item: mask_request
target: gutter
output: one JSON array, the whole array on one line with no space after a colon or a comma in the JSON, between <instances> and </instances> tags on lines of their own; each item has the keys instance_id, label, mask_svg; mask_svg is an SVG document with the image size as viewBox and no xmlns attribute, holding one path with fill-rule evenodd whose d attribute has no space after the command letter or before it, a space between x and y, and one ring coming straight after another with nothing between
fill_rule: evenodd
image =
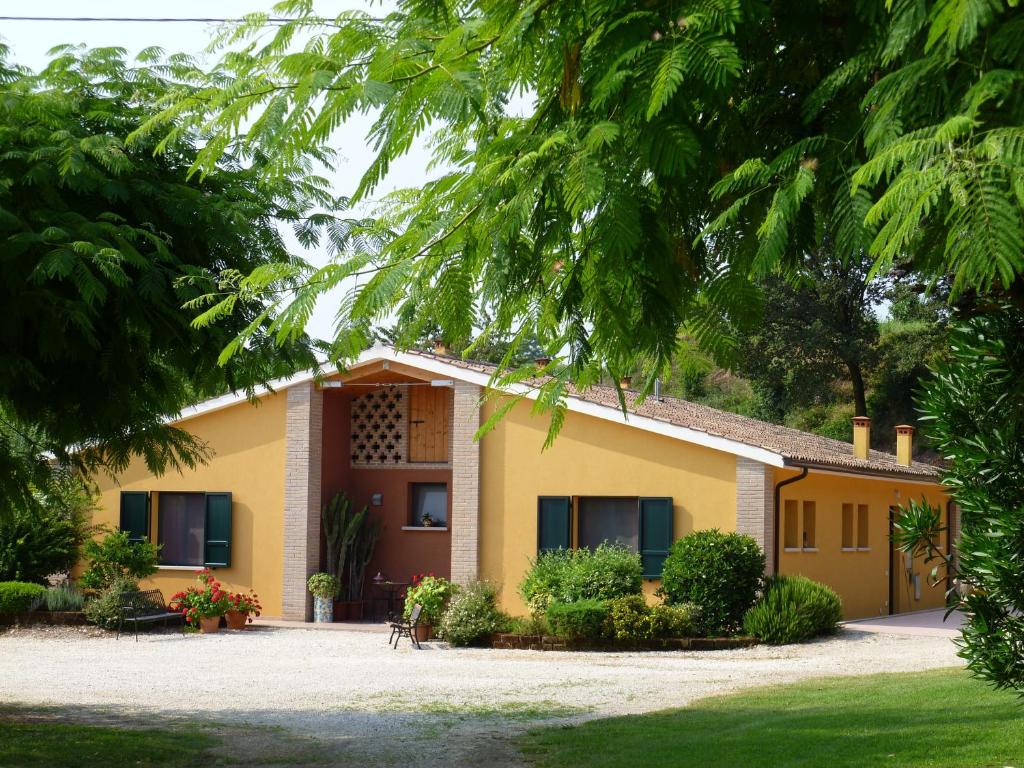
<instances>
[{"instance_id":1,"label":"gutter","mask_svg":"<svg viewBox=\"0 0 1024 768\"><path fill-rule=\"evenodd\" d=\"M782 487L801 481L807 477L809 470L808 466L802 466L800 474L794 477L783 480L775 484L774 489L773 518L773 556L772 563L773 565L772 574L777 576L779 571L780 549L780 497Z\"/></svg>"}]
</instances>

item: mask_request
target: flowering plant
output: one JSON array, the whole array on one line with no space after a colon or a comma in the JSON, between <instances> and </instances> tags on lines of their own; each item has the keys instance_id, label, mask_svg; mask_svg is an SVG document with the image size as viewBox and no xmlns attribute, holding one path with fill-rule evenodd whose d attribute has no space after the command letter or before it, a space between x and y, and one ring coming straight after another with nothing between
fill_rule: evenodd
<instances>
[{"instance_id":1,"label":"flowering plant","mask_svg":"<svg viewBox=\"0 0 1024 768\"><path fill-rule=\"evenodd\" d=\"M229 593L223 590L221 584L207 567L196 572L198 581L201 586L191 586L187 590L176 593L168 602L168 606L171 610L183 613L187 622L194 626L198 624L200 618L222 617L231 607L229 599Z\"/></svg>"},{"instance_id":2,"label":"flowering plant","mask_svg":"<svg viewBox=\"0 0 1024 768\"><path fill-rule=\"evenodd\" d=\"M250 591L243 593L229 593L228 598L229 606L228 610L246 614L250 624L253 620L253 616L259 617L261 614L262 607L255 592Z\"/></svg>"},{"instance_id":3,"label":"flowering plant","mask_svg":"<svg viewBox=\"0 0 1024 768\"><path fill-rule=\"evenodd\" d=\"M447 579L429 573L412 575L411 586L407 591L404 612L405 617L408 618L414 605L420 604L422 608L420 619L424 624L434 624L439 622L448 601L453 593L454 587Z\"/></svg>"}]
</instances>

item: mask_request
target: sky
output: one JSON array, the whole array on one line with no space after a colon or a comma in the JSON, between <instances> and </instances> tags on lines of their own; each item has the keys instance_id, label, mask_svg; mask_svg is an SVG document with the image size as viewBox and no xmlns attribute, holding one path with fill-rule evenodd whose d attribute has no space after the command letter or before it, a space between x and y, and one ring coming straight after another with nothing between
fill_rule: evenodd
<instances>
[{"instance_id":1,"label":"sky","mask_svg":"<svg viewBox=\"0 0 1024 768\"><path fill-rule=\"evenodd\" d=\"M204 50L216 25L200 23L54 22L0 20L0 39L10 46L12 61L35 70L41 69L48 61L47 51L61 43L84 44L90 47L116 46L125 48L131 56L148 46L160 46L169 53L180 52L199 54ZM177 0L173 3L144 0L94 0L86 4L79 0L0 0L0 16L75 16L184 18L191 17L234 18L250 12L271 10L274 0ZM350 195L374 155L365 139L373 118L365 117L349 121L337 131L334 146L339 152L335 170L327 175L334 182L336 195ZM426 170L430 155L422 142L390 167L389 173L374 193L377 197L399 188L419 185L431 177ZM330 295L319 304L307 329L313 337L330 338L335 306ZM349 0L316 1L314 5L322 14L332 16L347 9L359 9L379 13L387 5ZM302 255L317 265L327 261L326 253L305 251Z\"/></svg>"}]
</instances>

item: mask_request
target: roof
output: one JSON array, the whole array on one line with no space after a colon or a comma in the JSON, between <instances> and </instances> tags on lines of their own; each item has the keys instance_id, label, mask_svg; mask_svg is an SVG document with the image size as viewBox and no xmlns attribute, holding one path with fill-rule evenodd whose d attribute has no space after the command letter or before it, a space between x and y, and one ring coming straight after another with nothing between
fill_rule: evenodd
<instances>
[{"instance_id":1,"label":"roof","mask_svg":"<svg viewBox=\"0 0 1024 768\"><path fill-rule=\"evenodd\" d=\"M593 386L585 390L571 388L567 403L568 409L756 460L774 466L794 466L847 473L902 477L931 481L937 480L938 468L929 464L914 461L910 466L900 465L894 455L872 450L866 460L855 458L852 444L670 397L640 399L635 391L624 391L627 413L623 414L615 387ZM443 376L490 387L498 368L493 364L423 351L399 351L387 346L378 346L367 350L349 367L349 371L381 361L394 361ZM226 395L186 409L177 420L183 420L246 400L244 395ZM269 384L262 394L312 380L314 372L308 371ZM535 399L538 379L529 385L519 384L505 388L511 393ZM325 368L322 374L333 375L338 370Z\"/></svg>"}]
</instances>

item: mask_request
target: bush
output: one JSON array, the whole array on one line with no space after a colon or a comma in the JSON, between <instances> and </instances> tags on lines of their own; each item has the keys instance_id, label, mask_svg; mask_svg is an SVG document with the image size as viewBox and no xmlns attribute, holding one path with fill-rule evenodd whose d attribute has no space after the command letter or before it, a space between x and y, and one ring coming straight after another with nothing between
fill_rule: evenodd
<instances>
[{"instance_id":1,"label":"bush","mask_svg":"<svg viewBox=\"0 0 1024 768\"><path fill-rule=\"evenodd\" d=\"M692 604L669 605L659 604L652 607L651 612L651 620L653 637L669 637L674 638L699 636L698 623L699 610Z\"/></svg>"},{"instance_id":2,"label":"bush","mask_svg":"<svg viewBox=\"0 0 1024 768\"><path fill-rule=\"evenodd\" d=\"M157 571L158 546L146 541L133 542L126 531L114 531L104 536L101 540L91 539L86 542L84 548L84 556L88 566L79 579L80 586L86 589L101 591L119 581L129 580L135 583Z\"/></svg>"},{"instance_id":3,"label":"bush","mask_svg":"<svg viewBox=\"0 0 1024 768\"><path fill-rule=\"evenodd\" d=\"M46 588L38 584L15 581L0 582L0 615L6 615L23 613L29 611L45 594Z\"/></svg>"},{"instance_id":4,"label":"bush","mask_svg":"<svg viewBox=\"0 0 1024 768\"><path fill-rule=\"evenodd\" d=\"M772 645L800 642L822 635L834 633L842 616L841 600L831 588L802 576L790 576L782 575L769 580L762 600L747 612L744 618L744 630L764 642Z\"/></svg>"},{"instance_id":5,"label":"bush","mask_svg":"<svg viewBox=\"0 0 1024 768\"><path fill-rule=\"evenodd\" d=\"M510 620L497 607L497 591L494 585L487 582L476 582L457 590L451 598L443 615L439 629L439 636L454 646L466 646L479 643L494 634L507 628Z\"/></svg>"},{"instance_id":6,"label":"bush","mask_svg":"<svg viewBox=\"0 0 1024 768\"><path fill-rule=\"evenodd\" d=\"M650 607L642 596L629 596L608 602L610 635L618 641L632 641L674 637L691 637L696 634L695 623L696 609L688 604L673 606L658 604Z\"/></svg>"},{"instance_id":7,"label":"bush","mask_svg":"<svg viewBox=\"0 0 1024 768\"><path fill-rule=\"evenodd\" d=\"M437 577L431 574L425 575L413 575L412 584L406 594L406 599L404 607L404 615L407 619L416 603L421 605L420 621L425 624L438 625L444 613L449 600L452 596L454 591L454 584L442 577Z\"/></svg>"},{"instance_id":8,"label":"bush","mask_svg":"<svg viewBox=\"0 0 1024 768\"><path fill-rule=\"evenodd\" d=\"M639 554L630 551L623 547L602 544L592 551L588 549L560 550L539 554L519 586L519 592L534 614L543 613L551 601L567 603L590 599L609 600L628 595L640 595L642 585L642 567Z\"/></svg>"},{"instance_id":9,"label":"bush","mask_svg":"<svg viewBox=\"0 0 1024 768\"><path fill-rule=\"evenodd\" d=\"M531 614L530 616L524 617L515 617L510 620L508 627L509 632L521 635L534 636L552 635L553 633L545 615L543 614Z\"/></svg>"},{"instance_id":10,"label":"bush","mask_svg":"<svg viewBox=\"0 0 1024 768\"><path fill-rule=\"evenodd\" d=\"M575 640L596 641L605 637L609 609L606 601L597 599L586 599L573 602L551 601L546 610L547 619L554 633Z\"/></svg>"},{"instance_id":11,"label":"bush","mask_svg":"<svg viewBox=\"0 0 1024 768\"><path fill-rule=\"evenodd\" d=\"M87 496L77 499L68 492L58 498L40 497L37 504L27 508L10 509L0 515L0 581L14 580L26 582L45 583L48 576L69 571L79 560L82 545L89 533L88 514L92 507L92 498Z\"/></svg>"},{"instance_id":12,"label":"bush","mask_svg":"<svg viewBox=\"0 0 1024 768\"><path fill-rule=\"evenodd\" d=\"M735 533L724 533L716 529L693 532L674 543L664 565L661 590L669 604L693 603L698 609L697 627L701 632L711 634L735 632L740 629L745 612L753 605L762 582L766 556L752 537Z\"/></svg>"},{"instance_id":13,"label":"bush","mask_svg":"<svg viewBox=\"0 0 1024 768\"><path fill-rule=\"evenodd\" d=\"M59 612L81 611L84 604L84 596L72 584L63 584L49 589L45 592L44 603L47 610Z\"/></svg>"},{"instance_id":14,"label":"bush","mask_svg":"<svg viewBox=\"0 0 1024 768\"><path fill-rule=\"evenodd\" d=\"M130 577L118 576L107 586L85 602L84 611L86 618L89 622L106 629L117 629L121 616L121 593L138 589L138 582Z\"/></svg>"},{"instance_id":15,"label":"bush","mask_svg":"<svg viewBox=\"0 0 1024 768\"><path fill-rule=\"evenodd\" d=\"M307 587L309 591L314 597L327 598L337 598L340 592L341 584L338 578L331 574L324 572L318 572L311 575L307 580Z\"/></svg>"}]
</instances>

